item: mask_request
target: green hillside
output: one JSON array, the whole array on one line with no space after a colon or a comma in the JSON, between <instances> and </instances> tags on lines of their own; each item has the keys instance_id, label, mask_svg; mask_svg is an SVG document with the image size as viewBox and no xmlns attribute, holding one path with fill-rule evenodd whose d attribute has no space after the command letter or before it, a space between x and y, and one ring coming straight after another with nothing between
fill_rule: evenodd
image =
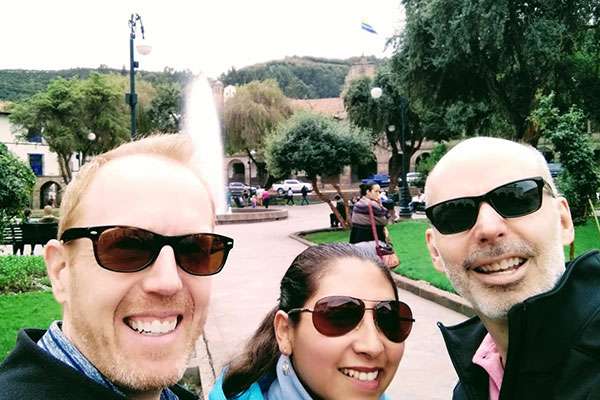
<instances>
[{"instance_id":1,"label":"green hillside","mask_svg":"<svg viewBox=\"0 0 600 400\"><path fill-rule=\"evenodd\" d=\"M31 97L35 93L45 90L49 83L56 78L61 77L66 79L75 78L86 79L92 72L120 74L126 75L130 72L124 68L120 70L103 67L96 68L78 68L63 70L0 70L0 100L11 101L17 101ZM163 72L136 71L137 77L155 84L166 82L178 82L184 85L192 76L191 71L176 71L167 67Z\"/></svg>"},{"instance_id":2,"label":"green hillside","mask_svg":"<svg viewBox=\"0 0 600 400\"><path fill-rule=\"evenodd\" d=\"M272 61L247 67L237 70L233 68L226 73L221 75L220 80L226 85L236 85L245 84L255 80L275 79L287 97L296 98L321 98L338 97L341 92L345 78L351 65L359 61L359 56L343 60L309 57L288 57L283 60ZM367 61L378 64L383 61L373 57L368 57Z\"/></svg>"}]
</instances>

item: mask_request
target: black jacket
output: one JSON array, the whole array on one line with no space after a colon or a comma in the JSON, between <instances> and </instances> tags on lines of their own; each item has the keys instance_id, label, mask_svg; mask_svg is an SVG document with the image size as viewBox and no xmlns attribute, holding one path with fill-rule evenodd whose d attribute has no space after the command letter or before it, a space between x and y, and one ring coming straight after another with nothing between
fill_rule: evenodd
<instances>
[{"instance_id":1,"label":"black jacket","mask_svg":"<svg viewBox=\"0 0 600 400\"><path fill-rule=\"evenodd\" d=\"M509 345L503 380L499 400L600 400L600 252L591 251L568 263L565 274L553 290L533 297L513 307L508 313L509 331ZM451 358L459 378L459 382L454 390L453 400L488 400L488 376L485 370L470 361L487 332L479 318L475 317L458 325L448 328L438 324L442 332Z\"/></svg>"},{"instance_id":2,"label":"black jacket","mask_svg":"<svg viewBox=\"0 0 600 400\"><path fill-rule=\"evenodd\" d=\"M0 400L32 399L55 400L120 400L126 399L58 360L35 344L46 331L37 329L27 329L19 331L17 339L17 345L0 366ZM188 400L197 399L197 396L178 386L174 386L170 388L181 400Z\"/></svg>"}]
</instances>

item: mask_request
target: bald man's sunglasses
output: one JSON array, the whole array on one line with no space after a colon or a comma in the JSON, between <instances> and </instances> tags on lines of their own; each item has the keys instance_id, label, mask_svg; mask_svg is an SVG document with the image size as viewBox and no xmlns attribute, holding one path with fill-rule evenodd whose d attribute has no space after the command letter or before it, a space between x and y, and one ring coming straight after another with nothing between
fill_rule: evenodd
<instances>
[{"instance_id":1,"label":"bald man's sunglasses","mask_svg":"<svg viewBox=\"0 0 600 400\"><path fill-rule=\"evenodd\" d=\"M448 200L426 208L426 215L437 230L443 234L453 234L469 230L474 226L477 220L481 203L486 201L500 215L505 218L514 218L524 216L539 210L542 204L543 188L547 187L550 193L554 196L551 186L541 177L534 177L510 182L496 188L481 196L464 197Z\"/></svg>"},{"instance_id":2,"label":"bald man's sunglasses","mask_svg":"<svg viewBox=\"0 0 600 400\"><path fill-rule=\"evenodd\" d=\"M71 228L64 231L59 239L64 243L83 238L88 238L92 240L95 259L100 266L110 271L127 273L140 271L154 263L163 247L168 246L173 248L177 265L186 272L193 275L202 276L212 275L221 271L234 242L232 238L212 233L198 233L175 236L165 236L137 227L111 225L81 228Z\"/></svg>"},{"instance_id":3,"label":"bald man's sunglasses","mask_svg":"<svg viewBox=\"0 0 600 400\"><path fill-rule=\"evenodd\" d=\"M348 296L329 296L321 299L316 302L313 310L302 308L296 308L287 312L291 315L295 313L308 312L312 313L312 321L315 328L318 332L326 336L335 337L344 335L356 328L363 318L366 310L373 310L374 318L377 327L391 342L402 343L410 333L414 321L410 307L406 304L396 300L380 301L371 308L366 308L364 301L360 299Z\"/></svg>"}]
</instances>

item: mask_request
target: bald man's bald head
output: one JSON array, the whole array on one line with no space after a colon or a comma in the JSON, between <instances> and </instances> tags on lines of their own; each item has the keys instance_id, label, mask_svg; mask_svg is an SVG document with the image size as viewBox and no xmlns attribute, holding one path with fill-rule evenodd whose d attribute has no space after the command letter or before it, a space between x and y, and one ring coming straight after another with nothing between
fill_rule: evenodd
<instances>
[{"instance_id":1,"label":"bald man's bald head","mask_svg":"<svg viewBox=\"0 0 600 400\"><path fill-rule=\"evenodd\" d=\"M425 187L427 207L440 201L437 195L438 190L448 185L452 185L459 181L470 180L467 184L484 185L487 180L493 180L494 171L498 169L508 170L508 175L514 175L515 179L523 178L531 176L542 176L550 185L555 193L556 189L544 156L534 147L504 139L489 137L476 137L462 141L445 154L436 165L428 176ZM473 193L466 193L463 195L476 195L477 191ZM490 188L494 187L495 183L491 183Z\"/></svg>"}]
</instances>

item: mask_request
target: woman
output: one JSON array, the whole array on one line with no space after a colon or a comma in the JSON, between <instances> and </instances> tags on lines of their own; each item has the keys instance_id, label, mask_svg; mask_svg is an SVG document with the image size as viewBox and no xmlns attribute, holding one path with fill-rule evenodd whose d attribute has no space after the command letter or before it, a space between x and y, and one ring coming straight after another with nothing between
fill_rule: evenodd
<instances>
[{"instance_id":1,"label":"woman","mask_svg":"<svg viewBox=\"0 0 600 400\"><path fill-rule=\"evenodd\" d=\"M404 341L410 332L413 321L410 307L398 300L396 288L389 272L374 253L349 244L332 244L308 248L295 259L281 281L279 302L265 318L241 355L232 361L217 381L209 397L210 400L238 399L245 400L375 399L385 398L383 393L392 380L404 351Z\"/></svg>"},{"instance_id":2,"label":"woman","mask_svg":"<svg viewBox=\"0 0 600 400\"><path fill-rule=\"evenodd\" d=\"M388 237L387 227L385 227L388 222L389 212L386 208L382 206L380 197L381 193L380 185L374 183L369 184L364 184L360 186L361 194L361 199L354 205L352 215L352 227L349 242L354 243L373 241L375 240L373 236L369 211L369 206L372 208L378 239L385 242Z\"/></svg>"}]
</instances>

